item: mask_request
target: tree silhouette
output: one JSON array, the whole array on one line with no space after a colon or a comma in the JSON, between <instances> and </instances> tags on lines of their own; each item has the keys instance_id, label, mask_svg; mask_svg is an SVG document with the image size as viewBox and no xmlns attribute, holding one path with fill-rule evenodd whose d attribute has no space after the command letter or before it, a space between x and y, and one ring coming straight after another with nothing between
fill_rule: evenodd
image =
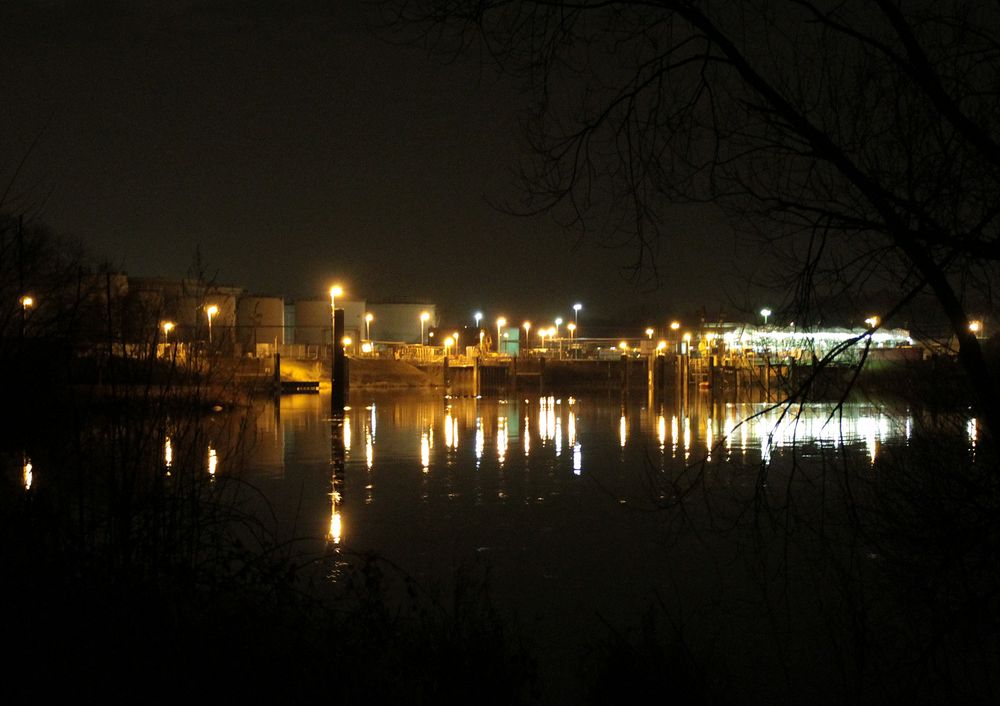
<instances>
[{"instance_id":1,"label":"tree silhouette","mask_svg":"<svg viewBox=\"0 0 1000 706\"><path fill-rule=\"evenodd\" d=\"M958 342L958 361L973 384L974 410L994 436L1000 429L1000 387L969 324L988 307L999 254L1000 150L997 76L1000 71L1000 13L992 3L809 2L804 0L706 3L665 0L658 2L392 0L385 5L390 25L438 51L475 52L526 83L534 97L529 136L534 157L522 170L525 198L521 212L552 212L568 224L633 244L638 264L650 264L660 242L673 236L662 216L665 202L712 202L722 207L739 233L759 237L781 267L797 321L817 320L830 300L868 301L872 290L896 292L881 314L884 322L910 302L930 296Z\"/></svg>"}]
</instances>

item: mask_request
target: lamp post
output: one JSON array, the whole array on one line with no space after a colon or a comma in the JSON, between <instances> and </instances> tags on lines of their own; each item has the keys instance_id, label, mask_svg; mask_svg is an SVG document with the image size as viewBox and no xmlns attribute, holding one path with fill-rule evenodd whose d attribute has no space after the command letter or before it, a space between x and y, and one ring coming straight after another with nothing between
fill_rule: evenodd
<instances>
[{"instance_id":1,"label":"lamp post","mask_svg":"<svg viewBox=\"0 0 1000 706\"><path fill-rule=\"evenodd\" d=\"M654 330L652 327L648 327L644 330L649 340L651 340L654 332Z\"/></svg>"},{"instance_id":2,"label":"lamp post","mask_svg":"<svg viewBox=\"0 0 1000 706\"><path fill-rule=\"evenodd\" d=\"M872 315L863 321L870 327L868 328L874 329L878 326L880 322L880 318L876 315Z\"/></svg>"},{"instance_id":3,"label":"lamp post","mask_svg":"<svg viewBox=\"0 0 1000 706\"><path fill-rule=\"evenodd\" d=\"M573 304L574 316L574 324L578 327L578 313L582 308L582 304L578 303Z\"/></svg>"},{"instance_id":4,"label":"lamp post","mask_svg":"<svg viewBox=\"0 0 1000 706\"><path fill-rule=\"evenodd\" d=\"M365 314L366 334L366 339L370 342L371 340L370 331L370 327L372 320L373 322L374 317L372 313L369 312Z\"/></svg>"},{"instance_id":5,"label":"lamp post","mask_svg":"<svg viewBox=\"0 0 1000 706\"><path fill-rule=\"evenodd\" d=\"M169 336L170 332L175 326L174 322L168 321L164 321L162 324L162 329L164 333L164 343L169 343Z\"/></svg>"},{"instance_id":6,"label":"lamp post","mask_svg":"<svg viewBox=\"0 0 1000 706\"><path fill-rule=\"evenodd\" d=\"M765 327L767 324L768 318L773 312L768 308L762 308L759 313L763 317Z\"/></svg>"},{"instance_id":7,"label":"lamp post","mask_svg":"<svg viewBox=\"0 0 1000 706\"><path fill-rule=\"evenodd\" d=\"M502 329L507 323L505 317L501 316L496 321L498 333L497 340L497 353L500 353Z\"/></svg>"},{"instance_id":8,"label":"lamp post","mask_svg":"<svg viewBox=\"0 0 1000 706\"><path fill-rule=\"evenodd\" d=\"M480 328L480 323L483 317L483 316L482 312L478 311L474 313L474 316L475 324L478 330L479 326Z\"/></svg>"},{"instance_id":9,"label":"lamp post","mask_svg":"<svg viewBox=\"0 0 1000 706\"><path fill-rule=\"evenodd\" d=\"M430 319L430 314L426 311L422 311L419 317L421 325L421 345L425 345L424 331L426 322Z\"/></svg>"},{"instance_id":10,"label":"lamp post","mask_svg":"<svg viewBox=\"0 0 1000 706\"><path fill-rule=\"evenodd\" d=\"M212 329L212 323L213 317L217 315L219 310L218 306L214 305L207 306L206 311L208 325L209 343L211 344L213 340Z\"/></svg>"},{"instance_id":11,"label":"lamp post","mask_svg":"<svg viewBox=\"0 0 1000 706\"><path fill-rule=\"evenodd\" d=\"M530 321L525 321L522 325L525 331L525 347L526 345L525 353L530 347L530 330L532 325Z\"/></svg>"}]
</instances>

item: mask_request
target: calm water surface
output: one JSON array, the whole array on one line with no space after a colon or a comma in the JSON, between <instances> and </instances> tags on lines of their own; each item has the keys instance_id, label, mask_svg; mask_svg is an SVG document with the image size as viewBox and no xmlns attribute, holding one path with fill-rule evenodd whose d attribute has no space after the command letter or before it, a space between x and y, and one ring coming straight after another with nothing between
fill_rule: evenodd
<instances>
[{"instance_id":1,"label":"calm water surface","mask_svg":"<svg viewBox=\"0 0 1000 706\"><path fill-rule=\"evenodd\" d=\"M874 464L883 447L908 444L914 422L907 410L892 410L873 404L850 404L837 413L828 404L787 411L761 405L713 403L702 397L686 415L670 401L665 405L607 397L498 400L444 399L438 394L354 392L342 421L331 418L328 396L288 396L260 410L252 424L247 477L269 500L288 535L321 537L341 551L376 551L424 582L451 576L457 566L477 560L490 566L494 599L505 612L516 616L535 646L570 681L576 661L605 626L634 623L644 606L667 595L688 615L711 613L721 593L731 590L742 552L740 542L706 539L703 527L727 523L761 486L761 471L790 466L790 459L826 466L831 460L848 458L862 469ZM664 511L663 506L684 497L692 483L705 491L698 499ZM968 421L968 436L974 445L976 423Z\"/></svg>"}]
</instances>

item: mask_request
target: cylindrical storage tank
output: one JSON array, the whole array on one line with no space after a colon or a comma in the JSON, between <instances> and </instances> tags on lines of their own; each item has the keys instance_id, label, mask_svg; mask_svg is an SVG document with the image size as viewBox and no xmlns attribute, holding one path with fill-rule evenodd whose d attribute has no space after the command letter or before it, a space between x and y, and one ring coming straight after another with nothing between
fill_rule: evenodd
<instances>
[{"instance_id":1,"label":"cylindrical storage tank","mask_svg":"<svg viewBox=\"0 0 1000 706\"><path fill-rule=\"evenodd\" d=\"M329 299L318 299L314 300L300 300L295 302L295 344L318 345L329 344L332 337L332 322L331 305Z\"/></svg>"},{"instance_id":2,"label":"cylindrical storage tank","mask_svg":"<svg viewBox=\"0 0 1000 706\"><path fill-rule=\"evenodd\" d=\"M280 345L284 343L284 300L277 297L241 297L237 303L236 318L237 340L245 346L254 346L258 344L276 344Z\"/></svg>"}]
</instances>

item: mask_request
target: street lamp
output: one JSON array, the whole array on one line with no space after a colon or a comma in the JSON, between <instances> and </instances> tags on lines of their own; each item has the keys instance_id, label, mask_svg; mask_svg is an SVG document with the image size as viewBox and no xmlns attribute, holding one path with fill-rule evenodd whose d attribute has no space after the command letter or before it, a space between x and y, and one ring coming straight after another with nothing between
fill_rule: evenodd
<instances>
[{"instance_id":1,"label":"street lamp","mask_svg":"<svg viewBox=\"0 0 1000 706\"><path fill-rule=\"evenodd\" d=\"M762 308L759 313L764 318L764 324L766 327L768 318L773 312L768 308Z\"/></svg>"},{"instance_id":2,"label":"street lamp","mask_svg":"<svg viewBox=\"0 0 1000 706\"><path fill-rule=\"evenodd\" d=\"M880 319L877 315L873 315L863 320L869 327L873 329L877 327L880 323Z\"/></svg>"},{"instance_id":3,"label":"street lamp","mask_svg":"<svg viewBox=\"0 0 1000 706\"><path fill-rule=\"evenodd\" d=\"M23 310L31 309L34 305L34 299L29 295L25 295L19 298L19 302L21 305Z\"/></svg>"},{"instance_id":4,"label":"street lamp","mask_svg":"<svg viewBox=\"0 0 1000 706\"><path fill-rule=\"evenodd\" d=\"M333 351L336 344L335 338L336 332L335 299L343 294L343 289L339 284L334 284L329 291L331 303L331 351Z\"/></svg>"},{"instance_id":5,"label":"street lamp","mask_svg":"<svg viewBox=\"0 0 1000 706\"><path fill-rule=\"evenodd\" d=\"M373 322L374 317L372 313L369 312L365 314L366 332L366 338L369 342L371 340L370 331L370 327L372 320Z\"/></svg>"},{"instance_id":6,"label":"street lamp","mask_svg":"<svg viewBox=\"0 0 1000 706\"><path fill-rule=\"evenodd\" d=\"M483 317L483 316L482 312L479 311L475 312L474 317L477 329L480 327L480 323Z\"/></svg>"},{"instance_id":7,"label":"street lamp","mask_svg":"<svg viewBox=\"0 0 1000 706\"><path fill-rule=\"evenodd\" d=\"M454 345L455 341L452 336L448 336L444 341L445 354L446 356L450 355L450 348Z\"/></svg>"},{"instance_id":8,"label":"street lamp","mask_svg":"<svg viewBox=\"0 0 1000 706\"><path fill-rule=\"evenodd\" d=\"M341 286L336 284L330 287L329 293L331 300L331 310L335 310L335 299L343 294L343 290Z\"/></svg>"},{"instance_id":9,"label":"street lamp","mask_svg":"<svg viewBox=\"0 0 1000 706\"><path fill-rule=\"evenodd\" d=\"M574 315L574 324L578 327L578 313L582 308L582 304L577 303L573 305Z\"/></svg>"},{"instance_id":10,"label":"street lamp","mask_svg":"<svg viewBox=\"0 0 1000 706\"><path fill-rule=\"evenodd\" d=\"M974 320L969 322L968 328L970 332L978 336L983 330L983 325L981 321L978 320Z\"/></svg>"},{"instance_id":11,"label":"street lamp","mask_svg":"<svg viewBox=\"0 0 1000 706\"><path fill-rule=\"evenodd\" d=\"M555 325L555 332L557 338L559 334L559 326L563 323L563 319L561 317L557 317L554 321Z\"/></svg>"},{"instance_id":12,"label":"street lamp","mask_svg":"<svg viewBox=\"0 0 1000 706\"><path fill-rule=\"evenodd\" d=\"M652 327L648 327L644 330L649 340L651 340L654 330Z\"/></svg>"},{"instance_id":13,"label":"street lamp","mask_svg":"<svg viewBox=\"0 0 1000 706\"><path fill-rule=\"evenodd\" d=\"M577 327L578 326L574 323L570 323L566 325L568 330L569 331L571 340L574 338L574 334Z\"/></svg>"},{"instance_id":14,"label":"street lamp","mask_svg":"<svg viewBox=\"0 0 1000 706\"><path fill-rule=\"evenodd\" d=\"M164 333L164 342L169 344L169 332L175 328L175 324L170 321L164 321L162 324L162 329Z\"/></svg>"},{"instance_id":15,"label":"street lamp","mask_svg":"<svg viewBox=\"0 0 1000 706\"><path fill-rule=\"evenodd\" d=\"M421 324L421 345L425 345L424 340L424 328L426 323L430 318L430 314L426 311L422 311L419 317Z\"/></svg>"},{"instance_id":16,"label":"street lamp","mask_svg":"<svg viewBox=\"0 0 1000 706\"><path fill-rule=\"evenodd\" d=\"M525 331L525 345L530 349L530 330L532 325L530 321L525 321L522 325Z\"/></svg>"},{"instance_id":17,"label":"street lamp","mask_svg":"<svg viewBox=\"0 0 1000 706\"><path fill-rule=\"evenodd\" d=\"M497 353L500 353L500 345L502 332L502 328L507 324L506 318L501 316L496 320L498 333L497 340Z\"/></svg>"},{"instance_id":18,"label":"street lamp","mask_svg":"<svg viewBox=\"0 0 1000 706\"><path fill-rule=\"evenodd\" d=\"M207 306L206 312L208 324L209 342L210 344L212 341L212 321L213 317L217 315L219 310L218 306L214 305Z\"/></svg>"}]
</instances>

